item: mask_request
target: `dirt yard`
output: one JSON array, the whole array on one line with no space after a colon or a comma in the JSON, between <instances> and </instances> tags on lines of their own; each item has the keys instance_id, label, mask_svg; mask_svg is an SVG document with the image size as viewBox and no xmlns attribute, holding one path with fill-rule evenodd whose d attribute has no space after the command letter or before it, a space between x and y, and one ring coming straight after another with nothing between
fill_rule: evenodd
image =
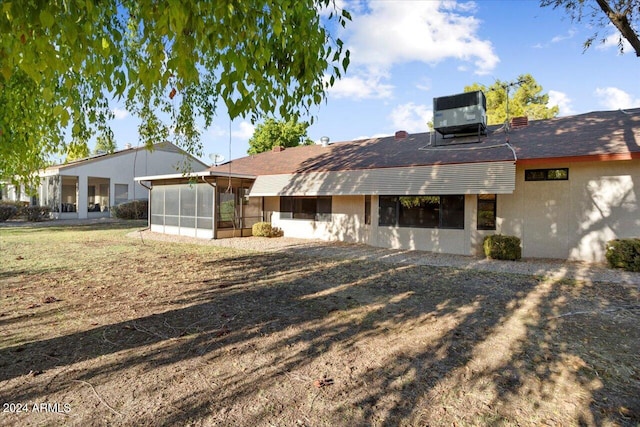
<instances>
[{"instance_id":1,"label":"dirt yard","mask_svg":"<svg viewBox=\"0 0 640 427\"><path fill-rule=\"evenodd\" d=\"M131 226L116 223L90 226L0 229L0 426L54 425L351 426L387 425L436 426L496 425L637 426L640 421L640 299L637 285L591 283L446 268L339 259L312 258L299 253L262 253L130 238Z\"/></svg>"}]
</instances>

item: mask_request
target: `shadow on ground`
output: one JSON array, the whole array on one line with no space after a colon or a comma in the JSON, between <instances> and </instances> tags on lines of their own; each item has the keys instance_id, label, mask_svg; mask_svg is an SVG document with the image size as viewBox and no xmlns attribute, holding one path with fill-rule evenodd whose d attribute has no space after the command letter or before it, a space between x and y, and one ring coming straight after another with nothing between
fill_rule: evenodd
<instances>
[{"instance_id":1,"label":"shadow on ground","mask_svg":"<svg viewBox=\"0 0 640 427\"><path fill-rule=\"evenodd\" d=\"M521 276L412 265L397 265L357 260L321 260L288 254L194 253L188 257L173 256L150 244L138 270L123 277L116 267L97 294L84 277L60 304L68 310L64 315L44 306L30 314L18 313L0 317L0 325L16 327L25 322L68 325L74 313L94 312L99 321L75 325L77 331L0 346L0 401L5 402L61 402L71 404L70 413L2 415L7 424L39 423L153 425L215 424L268 425L414 425L493 424L636 425L640 420L640 394L637 289L616 284L608 289L564 280L551 281ZM166 264L163 271L153 271L145 266L150 259ZM98 317L106 309L111 317Z\"/></svg>"}]
</instances>

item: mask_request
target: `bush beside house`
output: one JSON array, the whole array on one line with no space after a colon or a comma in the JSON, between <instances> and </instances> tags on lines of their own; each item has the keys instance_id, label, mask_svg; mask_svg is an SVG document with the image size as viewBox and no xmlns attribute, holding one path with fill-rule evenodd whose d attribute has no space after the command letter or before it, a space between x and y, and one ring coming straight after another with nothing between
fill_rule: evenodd
<instances>
[{"instance_id":1,"label":"bush beside house","mask_svg":"<svg viewBox=\"0 0 640 427\"><path fill-rule=\"evenodd\" d=\"M607 242L606 252L605 256L610 267L613 268L620 268L629 271L636 272L640 272L640 238L630 238L626 239L615 239Z\"/></svg>"},{"instance_id":2,"label":"bush beside house","mask_svg":"<svg viewBox=\"0 0 640 427\"><path fill-rule=\"evenodd\" d=\"M122 203L112 208L112 213L114 217L121 219L133 220L142 219L147 219L148 215L148 201L144 200L134 200Z\"/></svg>"},{"instance_id":3,"label":"bush beside house","mask_svg":"<svg viewBox=\"0 0 640 427\"><path fill-rule=\"evenodd\" d=\"M26 206L21 209L19 215L25 218L27 221L34 222L43 221L41 220L49 219L51 210L48 206Z\"/></svg>"},{"instance_id":4,"label":"bush beside house","mask_svg":"<svg viewBox=\"0 0 640 427\"><path fill-rule=\"evenodd\" d=\"M521 259L521 241L518 237L502 235L491 235L485 237L483 243L484 252L486 257L491 259L506 260L516 260Z\"/></svg>"},{"instance_id":5,"label":"bush beside house","mask_svg":"<svg viewBox=\"0 0 640 427\"><path fill-rule=\"evenodd\" d=\"M0 222L4 222L10 219L16 215L18 211L18 209L14 204L2 203L4 204L0 204Z\"/></svg>"},{"instance_id":6,"label":"bush beside house","mask_svg":"<svg viewBox=\"0 0 640 427\"><path fill-rule=\"evenodd\" d=\"M31 222L41 221L49 218L50 208L46 206L27 206L22 202L2 202L0 205L0 222L4 222L13 218L21 218Z\"/></svg>"},{"instance_id":7,"label":"bush beside house","mask_svg":"<svg viewBox=\"0 0 640 427\"><path fill-rule=\"evenodd\" d=\"M258 237L282 237L283 234L282 230L276 227L272 227L271 223L265 222L258 222L252 226L252 235Z\"/></svg>"}]
</instances>

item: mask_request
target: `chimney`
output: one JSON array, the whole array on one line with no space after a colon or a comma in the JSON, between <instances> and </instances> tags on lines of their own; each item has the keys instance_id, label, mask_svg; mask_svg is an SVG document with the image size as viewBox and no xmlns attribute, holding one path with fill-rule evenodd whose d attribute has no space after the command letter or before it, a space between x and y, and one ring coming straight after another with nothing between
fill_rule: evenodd
<instances>
[{"instance_id":1,"label":"chimney","mask_svg":"<svg viewBox=\"0 0 640 427\"><path fill-rule=\"evenodd\" d=\"M400 131L395 132L395 141L402 140L408 137L408 132L407 132L403 130L398 130Z\"/></svg>"},{"instance_id":2,"label":"chimney","mask_svg":"<svg viewBox=\"0 0 640 427\"><path fill-rule=\"evenodd\" d=\"M285 150L285 147L281 146L274 146L272 149L273 152L280 152Z\"/></svg>"},{"instance_id":3,"label":"chimney","mask_svg":"<svg viewBox=\"0 0 640 427\"><path fill-rule=\"evenodd\" d=\"M515 117L511 118L510 128L514 129L521 128L528 126L528 117L526 116L523 116L519 117Z\"/></svg>"}]
</instances>

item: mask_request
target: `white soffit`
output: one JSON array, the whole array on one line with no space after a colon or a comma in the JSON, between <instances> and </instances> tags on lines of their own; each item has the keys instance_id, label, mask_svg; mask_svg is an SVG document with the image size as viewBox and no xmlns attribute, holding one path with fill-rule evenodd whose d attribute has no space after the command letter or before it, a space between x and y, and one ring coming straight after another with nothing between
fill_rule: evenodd
<instances>
[{"instance_id":1,"label":"white soffit","mask_svg":"<svg viewBox=\"0 0 640 427\"><path fill-rule=\"evenodd\" d=\"M403 168L391 168L271 175L258 176L250 192L250 196L284 196L347 195L429 195L452 194L511 194L515 188L515 163L512 161L497 162L438 165Z\"/></svg>"}]
</instances>

